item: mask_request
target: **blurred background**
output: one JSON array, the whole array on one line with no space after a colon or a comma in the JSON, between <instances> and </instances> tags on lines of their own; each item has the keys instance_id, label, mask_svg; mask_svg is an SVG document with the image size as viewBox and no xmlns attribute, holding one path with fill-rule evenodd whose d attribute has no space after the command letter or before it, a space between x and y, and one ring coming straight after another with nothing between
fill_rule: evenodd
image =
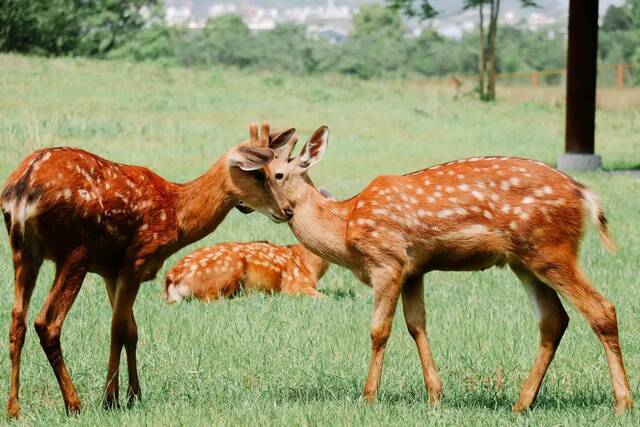
<instances>
[{"instance_id":1,"label":"blurred background","mask_svg":"<svg viewBox=\"0 0 640 427\"><path fill-rule=\"evenodd\" d=\"M506 95L545 98L545 87L561 87L564 77L568 14L568 0L450 0L414 1L402 0L374 1L352 0L105 0L93 1L71 0L5 0L0 15L0 50L52 56L66 55L151 61L188 66L220 65L273 70L304 74L339 73L366 79L383 77L443 80L462 93L476 89L480 61L493 63L499 84L522 87L523 93ZM640 4L637 0L600 0L599 5L599 87L606 88L632 86L640 81ZM493 41L490 33L493 21L499 29Z\"/></svg>"}]
</instances>

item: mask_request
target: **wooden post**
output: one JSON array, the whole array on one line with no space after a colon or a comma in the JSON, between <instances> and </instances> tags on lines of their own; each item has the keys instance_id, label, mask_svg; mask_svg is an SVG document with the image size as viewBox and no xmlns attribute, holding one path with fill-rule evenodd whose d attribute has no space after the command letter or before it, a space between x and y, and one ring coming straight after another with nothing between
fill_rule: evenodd
<instances>
[{"instance_id":1,"label":"wooden post","mask_svg":"<svg viewBox=\"0 0 640 427\"><path fill-rule=\"evenodd\" d=\"M558 166L564 169L597 169L600 165L600 158L594 155L595 107L596 95L597 49L598 27L598 0L570 0L569 7L569 24L566 102L565 155L560 158ZM571 154L576 154L584 156L576 156Z\"/></svg>"},{"instance_id":2,"label":"wooden post","mask_svg":"<svg viewBox=\"0 0 640 427\"><path fill-rule=\"evenodd\" d=\"M533 73L532 71L531 78L532 86L534 87L538 87L540 83L540 72L538 71L534 71Z\"/></svg>"},{"instance_id":3,"label":"wooden post","mask_svg":"<svg viewBox=\"0 0 640 427\"><path fill-rule=\"evenodd\" d=\"M621 91L624 87L625 82L624 81L624 65L622 64L617 64L616 67L616 88Z\"/></svg>"}]
</instances>

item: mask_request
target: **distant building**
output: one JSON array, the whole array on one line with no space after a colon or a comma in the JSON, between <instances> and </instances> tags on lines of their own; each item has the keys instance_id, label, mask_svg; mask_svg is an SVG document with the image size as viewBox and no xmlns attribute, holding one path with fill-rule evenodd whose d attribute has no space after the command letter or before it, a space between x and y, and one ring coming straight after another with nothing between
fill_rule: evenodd
<instances>
[{"instance_id":1,"label":"distant building","mask_svg":"<svg viewBox=\"0 0 640 427\"><path fill-rule=\"evenodd\" d=\"M342 43L348 36L352 29L352 17L358 11L356 7L344 4L336 5L336 0L327 0L326 5L308 6L297 6L278 8L273 7L267 8L255 6L250 0L219 2L212 0L165 0L166 20L168 25L192 28L202 28L208 19L227 14L235 14L241 17L251 31L255 32L271 30L281 23L292 22L305 26L309 35L316 38L322 38L334 43ZM415 19L409 19L405 21L407 37L418 37L427 27L444 36L459 39L466 32L476 31L478 24L478 9L466 10L452 10L426 22ZM557 34L562 32L561 28L566 27L567 13L563 8L553 8L542 11L538 9L516 9L505 8L499 18L502 25L509 25L534 31L543 30ZM485 9L485 24L489 23L489 9ZM352 5L366 3L362 1L347 0Z\"/></svg>"}]
</instances>

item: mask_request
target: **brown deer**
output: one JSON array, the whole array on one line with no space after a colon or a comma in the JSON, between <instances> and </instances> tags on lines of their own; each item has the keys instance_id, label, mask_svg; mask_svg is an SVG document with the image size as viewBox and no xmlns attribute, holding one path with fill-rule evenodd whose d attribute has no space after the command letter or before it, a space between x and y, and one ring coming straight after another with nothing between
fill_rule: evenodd
<instances>
[{"instance_id":1,"label":"brown deer","mask_svg":"<svg viewBox=\"0 0 640 427\"><path fill-rule=\"evenodd\" d=\"M454 89L454 99L456 99L459 97L461 88L463 84L463 83L459 78L454 75L451 75L449 80L451 85Z\"/></svg>"},{"instance_id":2,"label":"brown deer","mask_svg":"<svg viewBox=\"0 0 640 427\"><path fill-rule=\"evenodd\" d=\"M538 319L541 343L532 369L512 410L522 411L531 406L569 320L558 296L562 295L584 315L603 345L607 357L618 413L633 405L621 352L615 307L593 288L578 267L577 252L583 233L583 217L590 216L607 248L614 249L614 244L608 232L606 220L595 193L566 175L538 161L507 157L476 157L446 163L401 176L381 176L374 179L362 192L345 201L329 201L318 193L306 172L323 157L328 141L328 128L322 127L311 136L298 157L290 157L295 139L281 149L281 157L273 162L270 168L295 214L289 224L299 241L312 251L331 262L351 269L357 277L373 288L374 300L371 328L372 355L364 390L364 399L374 400L381 376L384 352L390 333L398 298L402 297L406 325L417 346L426 387L432 403L438 403L441 393L441 384L427 339L423 290L423 275L431 270L470 271L508 264L524 285Z\"/></svg>"},{"instance_id":3,"label":"brown deer","mask_svg":"<svg viewBox=\"0 0 640 427\"><path fill-rule=\"evenodd\" d=\"M179 302L183 299L195 298L210 301L225 297L231 297L237 294L241 288L269 293L280 292L291 295L305 295L317 297L322 295L316 289L317 283L329 267L329 263L300 244L284 246L259 241L238 243L228 242L201 249L181 259L167 274L165 280L165 300L170 303Z\"/></svg>"},{"instance_id":4,"label":"brown deer","mask_svg":"<svg viewBox=\"0 0 640 427\"><path fill-rule=\"evenodd\" d=\"M271 134L265 121L259 135L257 125L250 125L250 139L226 152L203 176L184 184L170 183L146 168L115 163L79 149L69 148L53 148L37 151L26 158L10 176L0 197L0 203L9 235L15 272L15 294L10 331L10 355L12 366L7 412L12 418L20 415L18 402L20 358L26 331L25 318L38 273L44 259L52 260L56 266L55 281L34 324L40 341L59 383L67 413L80 410L80 401L64 361L59 339L64 320L75 299L88 272L99 274L104 278L112 309L111 342L104 402L107 407L118 405L118 374L122 347L126 351L129 377L128 394L130 404L141 395L136 366L137 328L133 312L133 304L141 282L153 279L167 257L179 249L211 233L238 202L268 215L273 221L286 221L292 214L289 206L269 177L268 168L275 151L292 137L294 129Z\"/></svg>"}]
</instances>

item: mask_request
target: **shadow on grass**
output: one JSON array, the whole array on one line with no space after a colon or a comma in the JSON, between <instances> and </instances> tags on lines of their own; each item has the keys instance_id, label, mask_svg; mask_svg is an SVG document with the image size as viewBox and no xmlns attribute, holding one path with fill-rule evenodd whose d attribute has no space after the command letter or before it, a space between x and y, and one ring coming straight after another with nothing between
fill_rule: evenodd
<instances>
[{"instance_id":1,"label":"shadow on grass","mask_svg":"<svg viewBox=\"0 0 640 427\"><path fill-rule=\"evenodd\" d=\"M602 172L608 175L631 175L636 177L640 177L640 164L633 166L623 166L607 168L602 168Z\"/></svg>"},{"instance_id":2,"label":"shadow on grass","mask_svg":"<svg viewBox=\"0 0 640 427\"><path fill-rule=\"evenodd\" d=\"M608 393L589 390L576 390L570 393L560 393L550 392L539 396L531 409L532 412L550 410L581 409L593 407L610 407L613 412L614 405L613 399ZM358 386L343 384L342 386L334 387L308 386L300 388L289 388L276 391L277 396L275 400L282 402L310 403L339 401L366 404L360 401L360 390ZM479 391L464 393L448 394L445 389L440 408L447 409L468 409L472 408L511 412L512 407L518 398L518 394L493 393L486 391ZM397 391L381 391L377 398L376 403L387 405L398 405L407 406L428 405L428 396L426 391L416 390L409 390L405 392Z\"/></svg>"},{"instance_id":3,"label":"shadow on grass","mask_svg":"<svg viewBox=\"0 0 640 427\"><path fill-rule=\"evenodd\" d=\"M327 297L337 300L346 299L355 299L357 294L351 289L321 289L320 292Z\"/></svg>"}]
</instances>

